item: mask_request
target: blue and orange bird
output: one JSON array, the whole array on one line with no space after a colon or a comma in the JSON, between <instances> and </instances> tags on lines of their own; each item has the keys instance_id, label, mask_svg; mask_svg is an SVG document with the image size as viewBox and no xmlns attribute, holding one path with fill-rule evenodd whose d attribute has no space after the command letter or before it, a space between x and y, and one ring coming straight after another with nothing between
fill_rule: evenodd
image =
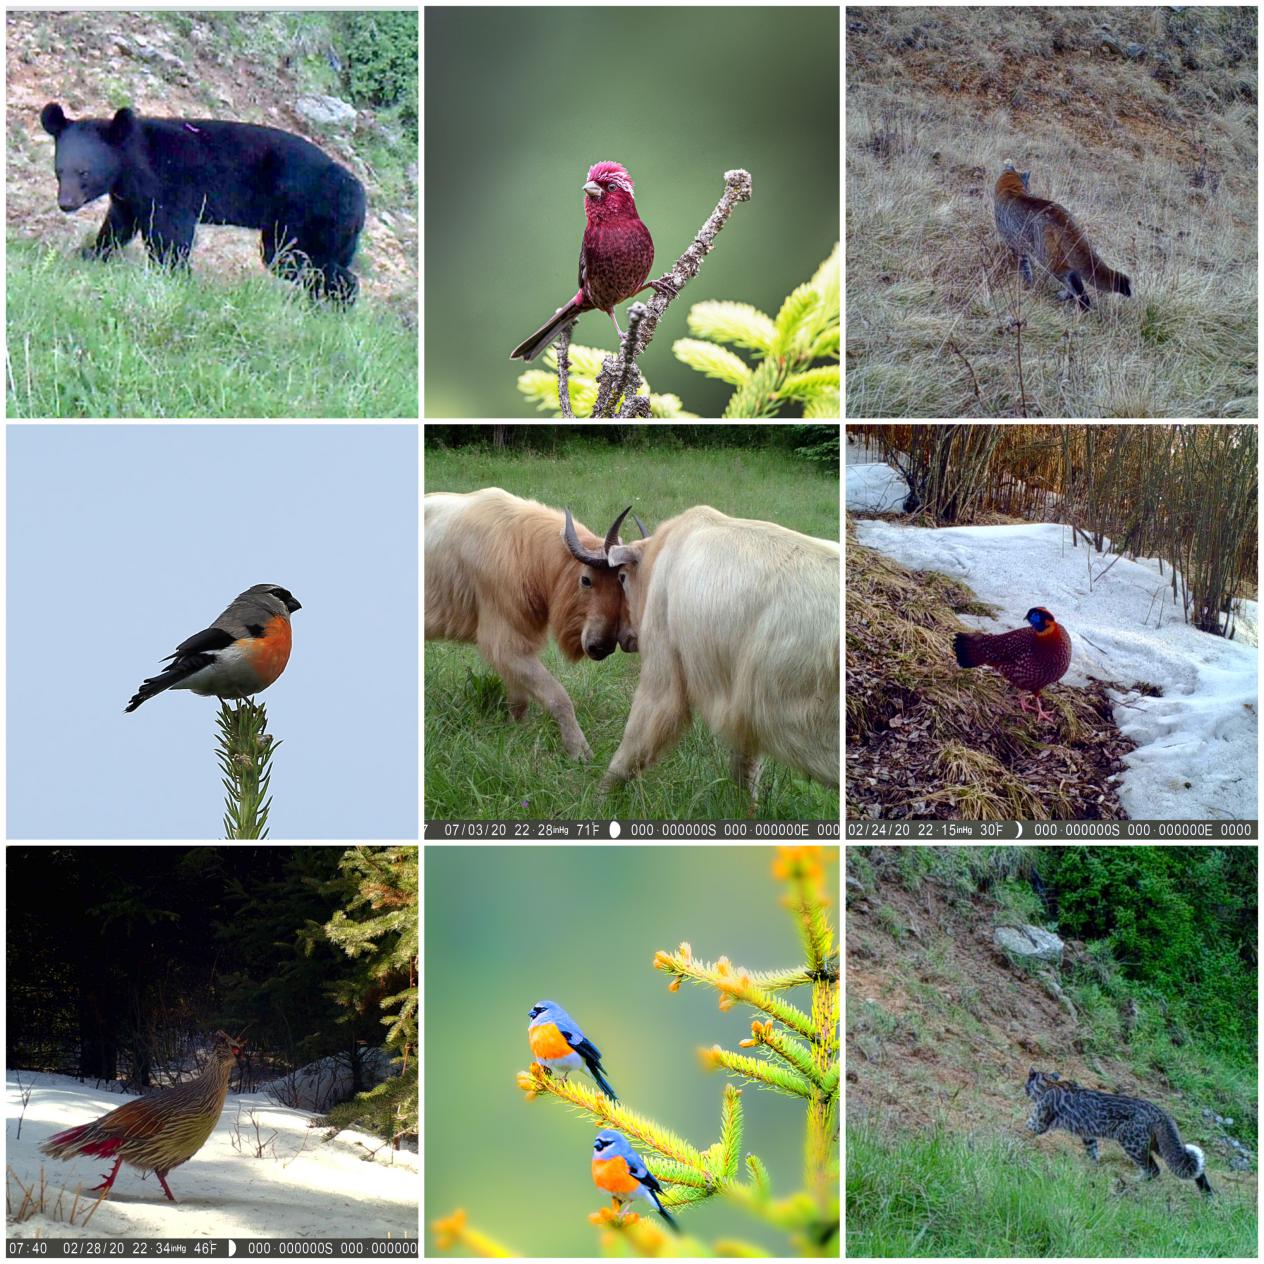
<instances>
[{"instance_id":1,"label":"blue and orange bird","mask_svg":"<svg viewBox=\"0 0 1264 1264\"><path fill-rule=\"evenodd\" d=\"M529 1012L530 1022L528 1032L531 1051L536 1061L547 1068L563 1072L563 1080L571 1069L585 1068L604 1094L614 1103L618 1100L611 1086L604 1077L600 1051L587 1038L569 1014L553 1001L544 1000L536 1004Z\"/></svg>"},{"instance_id":2,"label":"blue and orange bird","mask_svg":"<svg viewBox=\"0 0 1264 1264\"><path fill-rule=\"evenodd\" d=\"M678 1223L662 1206L659 1197L662 1187L620 1131L606 1128L598 1133L593 1148L591 1166L593 1180L597 1187L612 1195L621 1212L625 1205L637 1199L649 1200L674 1231L680 1232Z\"/></svg>"}]
</instances>

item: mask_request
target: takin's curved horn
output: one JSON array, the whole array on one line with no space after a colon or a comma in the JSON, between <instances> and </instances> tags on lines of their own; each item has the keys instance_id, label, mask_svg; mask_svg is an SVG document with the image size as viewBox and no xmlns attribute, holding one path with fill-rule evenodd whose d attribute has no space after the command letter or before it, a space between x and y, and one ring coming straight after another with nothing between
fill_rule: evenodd
<instances>
[{"instance_id":1,"label":"takin's curved horn","mask_svg":"<svg viewBox=\"0 0 1264 1264\"><path fill-rule=\"evenodd\" d=\"M566 507L565 511L564 540L571 554L578 560L586 565L599 568L605 568L609 566L604 552L598 553L589 551L579 542L570 510ZM609 548L609 541L605 547Z\"/></svg>"},{"instance_id":2,"label":"takin's curved horn","mask_svg":"<svg viewBox=\"0 0 1264 1264\"><path fill-rule=\"evenodd\" d=\"M616 519L606 534L604 542L604 549L607 554L611 548L620 543L619 536L619 530L625 518L632 509L630 504Z\"/></svg>"},{"instance_id":3,"label":"takin's curved horn","mask_svg":"<svg viewBox=\"0 0 1264 1264\"><path fill-rule=\"evenodd\" d=\"M649 534L644 525L636 514L634 512L632 515L641 533L642 538L648 538Z\"/></svg>"}]
</instances>

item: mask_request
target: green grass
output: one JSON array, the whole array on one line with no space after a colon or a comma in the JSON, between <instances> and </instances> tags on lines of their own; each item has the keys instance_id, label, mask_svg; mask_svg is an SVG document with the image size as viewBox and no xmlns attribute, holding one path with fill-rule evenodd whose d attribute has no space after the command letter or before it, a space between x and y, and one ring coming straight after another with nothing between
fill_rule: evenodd
<instances>
[{"instance_id":1,"label":"green grass","mask_svg":"<svg viewBox=\"0 0 1264 1264\"><path fill-rule=\"evenodd\" d=\"M428 642L425 657L425 806L427 819L649 818L695 820L746 817L750 802L730 778L728 752L697 719L677 747L625 787L603 800L597 786L619 743L638 677L638 657L618 652L602 662L566 663L551 643L542 660L571 696L579 723L595 753L592 764L578 764L566 755L553 719L534 703L521 726L509 720L501 683L472 646ZM427 491L467 491L490 485L558 507L568 506L588 528L602 533L619 511L631 501L649 529L691 505L708 503L728 514L772 520L808 534L838 540L838 481L784 452L762 448L686 449L671 445L668 431L658 440L645 428L652 441L614 446L575 441L559 455L507 453L480 448L425 449L425 485ZM839 795L768 760L760 782L760 820L839 819Z\"/></svg>"},{"instance_id":2,"label":"green grass","mask_svg":"<svg viewBox=\"0 0 1264 1264\"><path fill-rule=\"evenodd\" d=\"M1165 1170L1154 1181L1139 1182L1136 1168L1111 1141L1101 1143L1102 1161L1098 1166L1081 1157L1037 1152L1028 1140L996 1134L963 1135L939 1129L917 1133L885 1133L868 1124L852 1124L847 1131L847 1253L849 1257L1070 1257L1252 1257L1256 1256L1255 1180L1231 1185L1213 1155L1208 1173L1217 1197L1207 1200L1192 1182L1175 1179Z\"/></svg>"},{"instance_id":3,"label":"green grass","mask_svg":"<svg viewBox=\"0 0 1264 1264\"><path fill-rule=\"evenodd\" d=\"M418 412L416 331L364 298L347 315L310 301L298 288L265 272L230 286L195 271L170 271L151 265L135 246L112 260L83 260L9 235L7 259L7 402L9 418L417 418Z\"/></svg>"}]
</instances>

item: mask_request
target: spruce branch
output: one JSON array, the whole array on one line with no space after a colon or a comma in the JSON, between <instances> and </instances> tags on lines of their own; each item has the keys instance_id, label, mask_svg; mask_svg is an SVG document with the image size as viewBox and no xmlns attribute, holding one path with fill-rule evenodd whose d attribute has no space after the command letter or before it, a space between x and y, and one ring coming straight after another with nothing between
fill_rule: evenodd
<instances>
[{"instance_id":1,"label":"spruce branch","mask_svg":"<svg viewBox=\"0 0 1264 1264\"><path fill-rule=\"evenodd\" d=\"M776 1053L794 1070L820 1088L824 1088L824 1078L814 1064L810 1048L777 1029L772 1022L762 1023L757 1020L752 1023L752 1038L738 1042L741 1048L764 1046Z\"/></svg>"},{"instance_id":2,"label":"spruce branch","mask_svg":"<svg viewBox=\"0 0 1264 1264\"><path fill-rule=\"evenodd\" d=\"M783 847L774 868L774 876L788 883L791 889L785 901L794 913L812 975L827 973L832 962L833 979L838 978L838 962L828 910L831 902L823 895L824 871L818 848L807 846Z\"/></svg>"},{"instance_id":3,"label":"spruce branch","mask_svg":"<svg viewBox=\"0 0 1264 1264\"><path fill-rule=\"evenodd\" d=\"M725 419L775 416L787 402L801 404L804 417L834 418L840 416L840 263L837 243L809 282L796 286L783 302L775 319L747 304L717 301L699 302L690 309L687 322L693 338L678 339L673 345L673 353L684 363L706 375L727 382L735 387L724 413ZM730 343L753 352L755 365L716 344ZM833 364L813 364L820 359L833 360Z\"/></svg>"},{"instance_id":4,"label":"spruce branch","mask_svg":"<svg viewBox=\"0 0 1264 1264\"><path fill-rule=\"evenodd\" d=\"M720 1143L720 1173L727 1178L736 1179L738 1175L743 1129L743 1119L741 1105L741 1090L732 1085L726 1085L722 1109Z\"/></svg>"},{"instance_id":5,"label":"spruce branch","mask_svg":"<svg viewBox=\"0 0 1264 1264\"><path fill-rule=\"evenodd\" d=\"M704 1186L711 1177L702 1153L676 1134L620 1103L614 1103L597 1089L553 1074L536 1062L528 1070L518 1073L517 1083L530 1100L541 1094L551 1095L587 1113L599 1125L617 1128L632 1140L639 1141L701 1177Z\"/></svg>"},{"instance_id":6,"label":"spruce branch","mask_svg":"<svg viewBox=\"0 0 1264 1264\"><path fill-rule=\"evenodd\" d=\"M809 1203L813 1206L814 1231L827 1239L837 1231L837 1162L839 1059L838 1017L839 972L826 878L826 862L836 862L836 851L816 846L779 847L772 869L773 876L788 886L783 902L793 914L808 961L806 973L811 989L811 1015L776 999L768 988L759 986L751 972L722 957L713 965L695 960L690 943L681 943L676 953L657 952L654 966L673 976L668 990L677 991L684 979L718 990L722 1010L741 1003L763 1011L789 1032L779 1032L773 1023L757 1022L752 1027L753 1038L740 1043L768 1056L753 1058L716 1047L699 1051L705 1066L725 1070L776 1091L807 1100L804 1160ZM734 1183L726 1192L735 1197L748 1197L752 1187ZM806 1047L794 1037L805 1037Z\"/></svg>"},{"instance_id":7,"label":"spruce branch","mask_svg":"<svg viewBox=\"0 0 1264 1264\"><path fill-rule=\"evenodd\" d=\"M675 974L680 978L711 986L722 993L720 1003L721 1010L729 1009L739 1002L753 1006L809 1038L814 1034L811 1017L796 1007L780 1000L758 985L750 971L735 971L727 958L721 957L715 964L698 962L681 950L674 954L660 950L654 958L655 967ZM688 950L689 944L682 944L680 949Z\"/></svg>"},{"instance_id":8,"label":"spruce branch","mask_svg":"<svg viewBox=\"0 0 1264 1264\"><path fill-rule=\"evenodd\" d=\"M809 967L801 966L772 971L759 971L743 970L743 977L761 990L769 993L809 984L817 977ZM656 952L655 967L677 975L668 989L675 992L685 977L694 977L690 967L695 966L691 944L682 941L676 953Z\"/></svg>"},{"instance_id":9,"label":"spruce branch","mask_svg":"<svg viewBox=\"0 0 1264 1264\"><path fill-rule=\"evenodd\" d=\"M269 792L272 754L279 745L266 731L267 719L265 706L250 699L243 699L233 708L223 699L217 719L218 735L217 757L224 775L222 779L226 791L225 836L227 840L262 839L268 837L267 818L271 803Z\"/></svg>"},{"instance_id":10,"label":"spruce branch","mask_svg":"<svg viewBox=\"0 0 1264 1264\"><path fill-rule=\"evenodd\" d=\"M810 1098L811 1086L805 1078L772 1063L727 1051L717 1044L708 1049L699 1050L699 1058L707 1070L726 1069L745 1078L775 1091L802 1098Z\"/></svg>"}]
</instances>

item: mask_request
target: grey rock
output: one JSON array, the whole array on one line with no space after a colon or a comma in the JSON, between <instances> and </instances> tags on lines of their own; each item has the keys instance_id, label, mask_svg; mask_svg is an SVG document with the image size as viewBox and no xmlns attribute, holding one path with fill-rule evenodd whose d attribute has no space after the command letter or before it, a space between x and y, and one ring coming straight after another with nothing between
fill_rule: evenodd
<instances>
[{"instance_id":1,"label":"grey rock","mask_svg":"<svg viewBox=\"0 0 1264 1264\"><path fill-rule=\"evenodd\" d=\"M1042 961L1061 963L1064 947L1063 941L1057 936L1037 927L1027 925L1020 927L996 927L993 933L993 943L1002 950L1015 956Z\"/></svg>"},{"instance_id":2,"label":"grey rock","mask_svg":"<svg viewBox=\"0 0 1264 1264\"><path fill-rule=\"evenodd\" d=\"M338 98L320 95L298 97L295 103L296 111L311 122L322 125L335 126L348 126L356 120L356 111L354 107Z\"/></svg>"}]
</instances>

